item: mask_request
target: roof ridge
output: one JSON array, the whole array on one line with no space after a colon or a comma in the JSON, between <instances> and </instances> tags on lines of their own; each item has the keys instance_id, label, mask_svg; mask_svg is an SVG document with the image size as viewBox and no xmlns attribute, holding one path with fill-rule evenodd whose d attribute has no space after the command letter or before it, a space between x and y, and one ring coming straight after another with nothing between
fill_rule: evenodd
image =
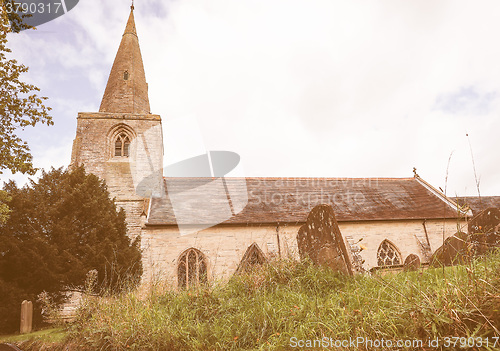
<instances>
[{"instance_id":1,"label":"roof ridge","mask_svg":"<svg viewBox=\"0 0 500 351\"><path fill-rule=\"evenodd\" d=\"M223 177L226 179L266 179L270 180L293 179L317 179L340 180L348 180L357 179L361 180L365 179L388 180L415 180L415 177L404 177L400 178L392 177ZM204 176L196 177L191 176L189 177L171 177L163 176L163 179L205 179L209 178L216 179L221 177L202 177Z\"/></svg>"}]
</instances>

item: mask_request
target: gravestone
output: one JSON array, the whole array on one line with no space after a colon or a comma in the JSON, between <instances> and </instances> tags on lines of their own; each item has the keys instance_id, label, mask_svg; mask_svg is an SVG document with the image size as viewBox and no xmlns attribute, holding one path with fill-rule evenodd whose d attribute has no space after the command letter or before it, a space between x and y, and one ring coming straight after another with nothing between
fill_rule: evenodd
<instances>
[{"instance_id":1,"label":"gravestone","mask_svg":"<svg viewBox=\"0 0 500 351\"><path fill-rule=\"evenodd\" d=\"M500 209L496 208L487 208L476 215L470 220L468 228L471 242L474 246L474 255L480 255L500 246Z\"/></svg>"},{"instance_id":2,"label":"gravestone","mask_svg":"<svg viewBox=\"0 0 500 351\"><path fill-rule=\"evenodd\" d=\"M419 269L421 264L419 256L415 254L411 254L406 257L406 258L403 265L404 269L404 271L415 271Z\"/></svg>"},{"instance_id":3,"label":"gravestone","mask_svg":"<svg viewBox=\"0 0 500 351\"><path fill-rule=\"evenodd\" d=\"M32 325L33 307L32 303L33 302L24 300L21 305L21 313L20 332L21 334L28 333L30 333L32 329Z\"/></svg>"},{"instance_id":4,"label":"gravestone","mask_svg":"<svg viewBox=\"0 0 500 351\"><path fill-rule=\"evenodd\" d=\"M299 254L302 259L309 257L314 264L327 266L336 271L351 275L353 274L352 257L339 229L334 213L333 208L329 205L317 205L312 209L308 216L305 224L301 226L298 232L297 239Z\"/></svg>"},{"instance_id":5,"label":"gravestone","mask_svg":"<svg viewBox=\"0 0 500 351\"><path fill-rule=\"evenodd\" d=\"M438 267L443 265L447 266L457 264L465 263L469 261L470 257L468 246L468 235L462 232L457 232L452 236L447 238L442 246L437 249L432 256L430 261L432 267Z\"/></svg>"}]
</instances>

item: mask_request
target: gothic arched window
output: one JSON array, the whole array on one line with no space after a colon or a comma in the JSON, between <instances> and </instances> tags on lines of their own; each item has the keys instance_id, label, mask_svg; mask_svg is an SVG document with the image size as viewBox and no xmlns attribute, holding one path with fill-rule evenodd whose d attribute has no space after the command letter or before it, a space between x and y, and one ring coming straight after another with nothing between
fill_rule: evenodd
<instances>
[{"instance_id":1,"label":"gothic arched window","mask_svg":"<svg viewBox=\"0 0 500 351\"><path fill-rule=\"evenodd\" d=\"M184 252L181 256L178 262L178 287L187 289L203 284L207 282L207 266L205 258L203 254L198 250L191 248Z\"/></svg>"},{"instance_id":2,"label":"gothic arched window","mask_svg":"<svg viewBox=\"0 0 500 351\"><path fill-rule=\"evenodd\" d=\"M237 269L236 273L244 272L245 271L253 266L257 265L261 265L266 262L266 258L264 254L257 244L253 242L253 244L249 246L244 255Z\"/></svg>"},{"instance_id":3,"label":"gothic arched window","mask_svg":"<svg viewBox=\"0 0 500 351\"><path fill-rule=\"evenodd\" d=\"M121 156L128 157L129 155L130 143L130 139L126 133L123 132L118 134L115 140L115 147L114 156Z\"/></svg>"},{"instance_id":4,"label":"gothic arched window","mask_svg":"<svg viewBox=\"0 0 500 351\"><path fill-rule=\"evenodd\" d=\"M402 264L401 256L395 245L388 240L384 240L379 246L377 254L378 266L386 266L397 265Z\"/></svg>"}]
</instances>

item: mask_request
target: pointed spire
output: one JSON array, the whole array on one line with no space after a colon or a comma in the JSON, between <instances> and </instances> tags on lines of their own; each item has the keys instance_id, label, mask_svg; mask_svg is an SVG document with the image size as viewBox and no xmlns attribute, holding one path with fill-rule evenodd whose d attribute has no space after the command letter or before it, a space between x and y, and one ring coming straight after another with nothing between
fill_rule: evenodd
<instances>
[{"instance_id":1,"label":"pointed spire","mask_svg":"<svg viewBox=\"0 0 500 351\"><path fill-rule=\"evenodd\" d=\"M150 114L150 109L148 95L148 87L146 81L143 63L138 40L133 13L134 8L132 4L129 18L116 56L110 73L99 111L104 112L121 113Z\"/></svg>"}]
</instances>

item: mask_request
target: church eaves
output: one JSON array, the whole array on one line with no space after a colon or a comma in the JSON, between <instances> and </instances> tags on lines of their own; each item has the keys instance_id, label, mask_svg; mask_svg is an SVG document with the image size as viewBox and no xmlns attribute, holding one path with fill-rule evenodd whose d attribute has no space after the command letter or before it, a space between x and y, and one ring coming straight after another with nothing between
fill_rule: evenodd
<instances>
[{"instance_id":1,"label":"church eaves","mask_svg":"<svg viewBox=\"0 0 500 351\"><path fill-rule=\"evenodd\" d=\"M145 114L150 114L150 108L148 94L148 87L146 81L145 73L133 14L133 7L132 5L129 18L116 56L110 73L106 87L100 107L99 112L120 113Z\"/></svg>"}]
</instances>

